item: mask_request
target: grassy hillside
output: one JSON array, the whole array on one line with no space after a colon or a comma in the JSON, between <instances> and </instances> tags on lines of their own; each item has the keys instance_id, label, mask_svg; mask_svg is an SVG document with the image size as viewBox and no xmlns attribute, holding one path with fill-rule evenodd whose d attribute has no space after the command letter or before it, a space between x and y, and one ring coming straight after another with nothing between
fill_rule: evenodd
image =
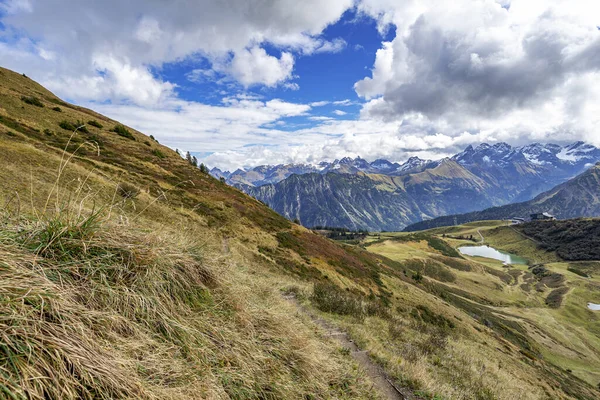
<instances>
[{"instance_id":1,"label":"grassy hillside","mask_svg":"<svg viewBox=\"0 0 600 400\"><path fill-rule=\"evenodd\" d=\"M600 281L595 276L600 267L600 261L566 262L556 251L551 251L540 242L533 241L513 227L501 221L482 221L465 225L433 229L416 235L432 235L436 237L445 237L448 243L456 247L474 245L473 241L462 239L474 234L483 236L483 242L496 248L526 257L530 261L528 266L506 266L495 260L477 257L466 257L445 263L447 270L443 273L434 268L425 269L422 274L445 285L435 284L436 289L444 299L458 308L468 312L507 340L521 345L521 351L535 359L542 359L577 379L567 385L572 389L580 378L595 386L600 379L600 343L598 339L600 331L600 316L586 308L586 303L597 300ZM406 264L409 260L440 260L431 247L406 241L415 234L389 234L389 240L374 241L368 249ZM588 226L590 221L578 221L570 221L572 226ZM562 236L569 235L568 230L563 230Z\"/></svg>"},{"instance_id":2,"label":"grassy hillside","mask_svg":"<svg viewBox=\"0 0 600 400\"><path fill-rule=\"evenodd\" d=\"M409 390L415 398L541 399L546 398L596 398L597 361L587 356L588 371L575 362L571 374L544 353L525 327L485 307L502 305L504 292L491 290L484 301L462 293L462 267L479 271L467 287L503 285L501 269L462 259L453 249L454 241L428 235L374 241L366 248L335 243L288 221L255 200L199 171L171 150L139 132L93 112L64 102L28 78L1 68L0 83L0 309L0 397L21 399L130 398L292 399L381 398L354 360L308 316L310 312L345 330L386 370L397 385ZM567 349L583 354L596 348L594 340ZM595 317L584 310L574 318L587 317L590 322L578 329L595 330ZM308 313L284 298L293 296Z\"/></svg>"},{"instance_id":3,"label":"grassy hillside","mask_svg":"<svg viewBox=\"0 0 600 400\"><path fill-rule=\"evenodd\" d=\"M28 78L5 70L0 70L0 179L2 212L0 230L0 371L0 397L19 398L304 398L375 398L369 383L363 380L351 358L339 352L336 345L323 337L281 297L280 290L302 278L324 279L318 269L282 246L273 257L264 257L257 249L278 246L277 233L305 232L259 203L195 169L173 151L130 128L116 128L120 124L88 110L66 104ZM85 125L85 131L60 128L64 121L73 126ZM352 254L346 258L362 266ZM366 274L365 287L373 283ZM362 275L349 269L347 275ZM339 275L331 270L331 280Z\"/></svg>"}]
</instances>

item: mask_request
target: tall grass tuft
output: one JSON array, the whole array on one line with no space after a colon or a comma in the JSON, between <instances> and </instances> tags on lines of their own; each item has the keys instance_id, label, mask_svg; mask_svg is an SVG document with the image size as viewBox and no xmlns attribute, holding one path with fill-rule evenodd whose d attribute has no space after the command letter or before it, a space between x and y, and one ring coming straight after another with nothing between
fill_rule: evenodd
<instances>
[{"instance_id":1,"label":"tall grass tuft","mask_svg":"<svg viewBox=\"0 0 600 400\"><path fill-rule=\"evenodd\" d=\"M381 301L358 294L343 290L333 284L325 283L315 283L312 295L310 299L319 310L330 313L341 315L347 315L362 320L368 316L373 316L388 317L388 311Z\"/></svg>"}]
</instances>

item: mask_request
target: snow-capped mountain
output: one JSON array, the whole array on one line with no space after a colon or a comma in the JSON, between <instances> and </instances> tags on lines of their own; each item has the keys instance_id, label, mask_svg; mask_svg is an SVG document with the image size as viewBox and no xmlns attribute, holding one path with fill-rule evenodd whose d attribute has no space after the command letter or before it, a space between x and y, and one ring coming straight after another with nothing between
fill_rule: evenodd
<instances>
[{"instance_id":1,"label":"snow-capped mountain","mask_svg":"<svg viewBox=\"0 0 600 400\"><path fill-rule=\"evenodd\" d=\"M447 214L475 211L489 207L530 200L581 173L600 160L600 149L581 141L565 146L535 143L515 148L506 143L484 144L469 147L452 157L439 161L431 161L413 157L401 163L380 159L370 162L360 157L355 158L347 157L329 162L322 162L317 166L294 164L256 167L231 173L214 169L210 172L215 176L223 176L230 183L272 206L275 210L290 218L297 218L308 226L316 225L347 226L356 223L370 229L398 230L410 223ZM390 176L394 179L381 179L381 175ZM353 215L346 221L347 212ZM344 208L337 208L342 203Z\"/></svg>"},{"instance_id":2,"label":"snow-capped mountain","mask_svg":"<svg viewBox=\"0 0 600 400\"><path fill-rule=\"evenodd\" d=\"M600 150L592 145L581 142L577 142L566 146L562 146L554 144L545 144L535 143L519 147L513 147L505 143L499 143L492 145L485 143L478 145L477 147L469 146L462 152L451 158L463 165L467 166L478 165L492 165L496 167L502 167L514 162L521 162L524 160L532 165L541 166L550 166L569 170L572 167L583 166L594 163L600 159Z\"/></svg>"},{"instance_id":3,"label":"snow-capped mountain","mask_svg":"<svg viewBox=\"0 0 600 400\"><path fill-rule=\"evenodd\" d=\"M469 146L463 151L450 158L472 173L507 190L511 200L526 200L580 173L586 168L600 160L600 149L583 142L576 142L565 146L535 143L524 146L515 147L503 142L492 144L483 143L476 146ZM316 166L303 164L262 165L249 169L239 169L233 172L225 171L215 168L210 171L213 176L226 179L228 183L235 185L258 186L280 182L294 174L299 175L314 173L321 174L333 173L344 174L380 174L392 176L402 176L421 172L440 166L440 161L424 160L418 157L411 157L403 163L394 162L384 159L378 159L370 162L360 157L345 157L331 162L323 161Z\"/></svg>"},{"instance_id":4,"label":"snow-capped mountain","mask_svg":"<svg viewBox=\"0 0 600 400\"><path fill-rule=\"evenodd\" d=\"M575 164L583 162L590 164L594 163L598 158L600 154L600 149L599 149L592 145L580 141L564 147L556 154L557 158L564 162Z\"/></svg>"},{"instance_id":5,"label":"snow-capped mountain","mask_svg":"<svg viewBox=\"0 0 600 400\"><path fill-rule=\"evenodd\" d=\"M361 172L369 174L402 175L409 173L421 171L428 168L433 168L439 164L439 161L424 160L417 157L412 157L402 164L398 163L393 163L384 159L378 159L370 163L361 157L354 158L346 157L341 159L337 159L331 162L323 161L316 166L301 164L284 164L272 166L268 165L263 165L248 169L239 169L233 172L223 171L216 167L210 170L210 174L218 178L224 177L230 184L239 184L251 186L259 186L271 183L276 183L294 174L300 175L310 173L315 173L324 174L331 173L354 174Z\"/></svg>"},{"instance_id":6,"label":"snow-capped mountain","mask_svg":"<svg viewBox=\"0 0 600 400\"><path fill-rule=\"evenodd\" d=\"M320 169L311 165L299 164L274 165L273 166L267 165L258 166L250 169L237 169L235 172L223 171L216 167L210 170L210 174L217 178L225 178L227 182L232 185L238 185L259 186L271 183L276 183L287 178L293 174L306 174L320 171Z\"/></svg>"},{"instance_id":7,"label":"snow-capped mountain","mask_svg":"<svg viewBox=\"0 0 600 400\"><path fill-rule=\"evenodd\" d=\"M380 172L383 173L394 171L401 165L397 163L393 163L387 160L383 159L378 159L370 163L371 168Z\"/></svg>"}]
</instances>

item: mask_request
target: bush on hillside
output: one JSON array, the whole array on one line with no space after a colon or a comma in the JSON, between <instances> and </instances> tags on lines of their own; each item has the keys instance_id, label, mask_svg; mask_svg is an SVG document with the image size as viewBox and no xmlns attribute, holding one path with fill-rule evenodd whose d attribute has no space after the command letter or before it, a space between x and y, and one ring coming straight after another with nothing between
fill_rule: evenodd
<instances>
[{"instance_id":1,"label":"bush on hillside","mask_svg":"<svg viewBox=\"0 0 600 400\"><path fill-rule=\"evenodd\" d=\"M27 104L42 108L44 107L44 104L36 97L21 96L21 100Z\"/></svg>"},{"instance_id":2,"label":"bush on hillside","mask_svg":"<svg viewBox=\"0 0 600 400\"><path fill-rule=\"evenodd\" d=\"M165 158L166 157L164 153L158 149L153 149L152 152L153 155L161 159Z\"/></svg>"},{"instance_id":3,"label":"bush on hillside","mask_svg":"<svg viewBox=\"0 0 600 400\"><path fill-rule=\"evenodd\" d=\"M102 129L103 127L104 126L95 120L90 120L89 122L88 120L88 125L93 126L97 128Z\"/></svg>"},{"instance_id":4,"label":"bush on hillside","mask_svg":"<svg viewBox=\"0 0 600 400\"><path fill-rule=\"evenodd\" d=\"M58 125L63 129L69 131L73 131L77 130L77 131L85 133L89 133L89 131L85 125L85 123L79 120L74 123L69 122L69 121L64 120L58 123Z\"/></svg>"},{"instance_id":5,"label":"bush on hillside","mask_svg":"<svg viewBox=\"0 0 600 400\"><path fill-rule=\"evenodd\" d=\"M546 305L547 305L551 308L555 309L560 308L561 305L565 294L569 291L568 287L562 287L552 291L547 297L545 301Z\"/></svg>"},{"instance_id":6,"label":"bush on hillside","mask_svg":"<svg viewBox=\"0 0 600 400\"><path fill-rule=\"evenodd\" d=\"M131 140L136 140L134 136L129 131L126 127L120 124L117 124L111 131L118 134L120 136L127 138Z\"/></svg>"},{"instance_id":7,"label":"bush on hillside","mask_svg":"<svg viewBox=\"0 0 600 400\"><path fill-rule=\"evenodd\" d=\"M88 130L86 125L85 122L81 121L77 120L79 121L76 121L75 125L78 130L79 131L84 133L89 134L89 130Z\"/></svg>"},{"instance_id":8,"label":"bush on hillside","mask_svg":"<svg viewBox=\"0 0 600 400\"><path fill-rule=\"evenodd\" d=\"M389 317L388 312L386 307L381 302L374 298L366 297L366 296L343 290L333 284L327 283L315 283L311 300L318 309L325 312L341 315L346 315L354 317L361 320L368 316L372 316Z\"/></svg>"},{"instance_id":9,"label":"bush on hillside","mask_svg":"<svg viewBox=\"0 0 600 400\"><path fill-rule=\"evenodd\" d=\"M73 124L65 120L62 121L58 123L59 127L65 130L72 131L74 131L76 128Z\"/></svg>"}]
</instances>

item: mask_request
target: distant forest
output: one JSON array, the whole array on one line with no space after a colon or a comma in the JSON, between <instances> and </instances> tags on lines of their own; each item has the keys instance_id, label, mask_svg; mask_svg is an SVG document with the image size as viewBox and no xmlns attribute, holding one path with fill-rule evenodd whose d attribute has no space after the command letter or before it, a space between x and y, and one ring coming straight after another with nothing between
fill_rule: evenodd
<instances>
[{"instance_id":1,"label":"distant forest","mask_svg":"<svg viewBox=\"0 0 600 400\"><path fill-rule=\"evenodd\" d=\"M569 220L547 221L536 221L514 226L521 232L528 237L533 239L538 242L540 247L549 251L555 251L560 258L569 261L579 261L600 260L600 219L573 219Z\"/></svg>"}]
</instances>

